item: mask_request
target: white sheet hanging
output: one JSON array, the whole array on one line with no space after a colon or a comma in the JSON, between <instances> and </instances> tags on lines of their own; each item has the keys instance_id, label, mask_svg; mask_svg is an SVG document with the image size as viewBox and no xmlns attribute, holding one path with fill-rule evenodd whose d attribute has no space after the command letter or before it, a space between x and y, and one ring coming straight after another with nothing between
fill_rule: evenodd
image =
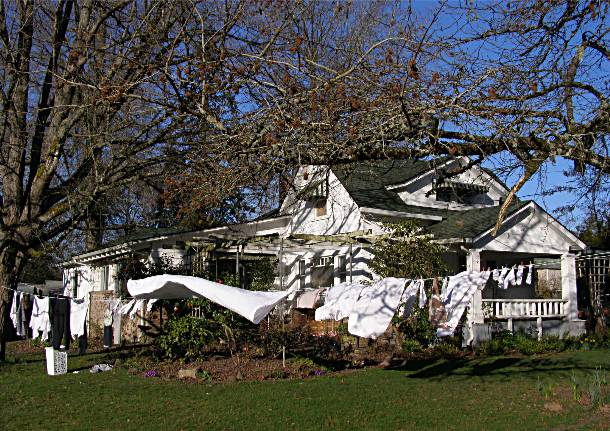
<instances>
[{"instance_id":1,"label":"white sheet hanging","mask_svg":"<svg viewBox=\"0 0 610 431\"><path fill-rule=\"evenodd\" d=\"M324 305L315 310L315 320L339 320L348 317L355 305L364 287L361 283L355 283L345 282L329 288L327 292Z\"/></svg>"},{"instance_id":2,"label":"white sheet hanging","mask_svg":"<svg viewBox=\"0 0 610 431\"><path fill-rule=\"evenodd\" d=\"M239 314L255 324L260 323L273 309L279 303L288 295L291 291L272 292L250 291L214 282L197 277L177 275L169 275L165 274L138 280L129 280L127 284L128 291L136 299L168 299L191 298L206 298Z\"/></svg>"},{"instance_id":3,"label":"white sheet hanging","mask_svg":"<svg viewBox=\"0 0 610 431\"><path fill-rule=\"evenodd\" d=\"M136 313L140 312L141 314L141 310L143 303L146 301L143 299L136 299L135 303L130 313L129 312L129 316L132 320L135 317Z\"/></svg>"},{"instance_id":4,"label":"white sheet hanging","mask_svg":"<svg viewBox=\"0 0 610 431\"><path fill-rule=\"evenodd\" d=\"M348 327L348 331L352 334L362 337L375 339L384 333L387 329L399 305L404 292L407 279L401 278L385 278L373 284L364 288L354 308L349 316ZM417 292L419 286L412 283L410 287L410 296L414 296Z\"/></svg>"},{"instance_id":5,"label":"white sheet hanging","mask_svg":"<svg viewBox=\"0 0 610 431\"><path fill-rule=\"evenodd\" d=\"M490 271L465 271L454 276L449 277L448 289L448 297L445 303L445 309L447 313L447 321L437 329L437 337L452 336L466 307L469 303L477 289L482 290L485 286L490 276Z\"/></svg>"},{"instance_id":6,"label":"white sheet hanging","mask_svg":"<svg viewBox=\"0 0 610 431\"><path fill-rule=\"evenodd\" d=\"M522 265L519 265L517 268L517 272L515 284L516 285L520 287L523 281L524 268L526 268Z\"/></svg>"}]
</instances>

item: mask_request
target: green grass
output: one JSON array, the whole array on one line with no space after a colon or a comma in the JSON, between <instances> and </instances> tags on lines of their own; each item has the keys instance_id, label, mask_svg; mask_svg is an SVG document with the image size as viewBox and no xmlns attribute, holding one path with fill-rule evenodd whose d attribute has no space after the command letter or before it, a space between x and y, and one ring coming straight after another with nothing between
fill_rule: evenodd
<instances>
[{"instance_id":1,"label":"green grass","mask_svg":"<svg viewBox=\"0 0 610 431\"><path fill-rule=\"evenodd\" d=\"M137 429L156 430L179 429L300 429L381 429L480 430L608 429L608 414L566 399L545 399L540 391L540 384L568 388L571 372L587 377L599 366L610 371L610 350L571 352L527 358L498 357L467 361L410 362L401 370L366 369L337 375L300 380L217 384L191 383L133 376L121 369L106 373L90 374L86 368L78 373L52 377L45 374L45 364L40 357L30 357L26 363L9 363L0 365L0 430L48 429ZM104 361L106 356L99 354L68 358L70 371ZM558 413L545 411L544 403L559 401L563 410Z\"/></svg>"}]
</instances>

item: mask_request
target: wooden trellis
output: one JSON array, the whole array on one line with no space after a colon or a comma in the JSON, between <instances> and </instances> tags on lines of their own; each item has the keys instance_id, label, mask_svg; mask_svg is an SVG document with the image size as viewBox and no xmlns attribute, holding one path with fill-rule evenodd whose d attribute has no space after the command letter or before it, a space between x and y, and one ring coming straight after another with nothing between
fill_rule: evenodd
<instances>
[{"instance_id":1,"label":"wooden trellis","mask_svg":"<svg viewBox=\"0 0 610 431\"><path fill-rule=\"evenodd\" d=\"M610 292L610 254L606 253L602 254L586 255L577 258L577 265L578 277L586 283L591 299L591 304L594 308L594 312L597 316L601 311L603 307L608 305L610 298L607 296Z\"/></svg>"}]
</instances>

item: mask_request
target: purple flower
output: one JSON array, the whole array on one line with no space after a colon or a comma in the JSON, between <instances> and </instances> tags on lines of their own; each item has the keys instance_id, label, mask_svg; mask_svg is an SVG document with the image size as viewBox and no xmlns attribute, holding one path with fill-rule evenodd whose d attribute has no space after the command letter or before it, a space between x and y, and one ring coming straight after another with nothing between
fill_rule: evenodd
<instances>
[{"instance_id":1,"label":"purple flower","mask_svg":"<svg viewBox=\"0 0 610 431\"><path fill-rule=\"evenodd\" d=\"M156 370L152 369L153 370L150 370L145 373L145 377L157 377L158 375Z\"/></svg>"},{"instance_id":2,"label":"purple flower","mask_svg":"<svg viewBox=\"0 0 610 431\"><path fill-rule=\"evenodd\" d=\"M325 371L320 370L314 370L314 375L319 376L326 374L323 372Z\"/></svg>"}]
</instances>

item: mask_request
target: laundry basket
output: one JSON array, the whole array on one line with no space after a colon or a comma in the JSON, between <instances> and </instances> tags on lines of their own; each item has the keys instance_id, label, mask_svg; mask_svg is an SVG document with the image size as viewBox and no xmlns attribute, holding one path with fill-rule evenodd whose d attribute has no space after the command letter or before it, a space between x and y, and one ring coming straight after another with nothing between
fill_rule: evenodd
<instances>
[{"instance_id":1,"label":"laundry basket","mask_svg":"<svg viewBox=\"0 0 610 431\"><path fill-rule=\"evenodd\" d=\"M48 375L61 375L67 373L67 352L63 352L53 349L53 347L45 347L46 354L46 358L47 370Z\"/></svg>"}]
</instances>

